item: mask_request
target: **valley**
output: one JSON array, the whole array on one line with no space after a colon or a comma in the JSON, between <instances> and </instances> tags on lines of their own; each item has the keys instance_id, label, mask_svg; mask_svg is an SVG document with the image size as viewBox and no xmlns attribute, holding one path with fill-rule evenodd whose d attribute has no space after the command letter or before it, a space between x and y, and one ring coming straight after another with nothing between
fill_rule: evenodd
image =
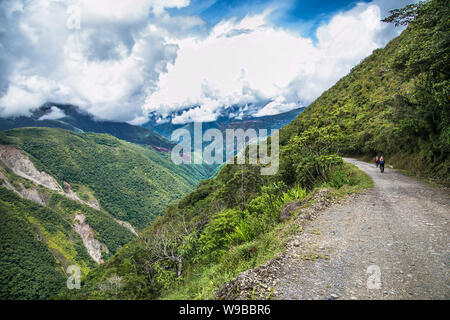
<instances>
[{"instance_id":1,"label":"valley","mask_svg":"<svg viewBox=\"0 0 450 320\"><path fill-rule=\"evenodd\" d=\"M176 141L170 141L172 133L181 127L194 137L195 122L176 122L186 112L204 109L191 103L191 107L168 112L170 120L153 113L148 114L149 121L140 126L100 119L74 105L48 102L24 115L0 118L0 300L109 300L260 299L448 299L448 227L450 172L450 8L445 0L432 0L397 11L383 21L405 26L404 30L382 48L376 49L309 105L278 114L260 117L242 112L257 105L245 104L216 109L216 121L204 122L202 133L208 129L279 129L280 135L266 139L272 156L279 146L279 168L269 176L261 173L268 163L212 164L175 164L170 156ZM383 291L371 291L365 282L369 266L378 266L382 273ZM73 289L66 286L68 268L74 266L81 270L81 288ZM381 155L386 159L386 172L381 174L375 166L355 159L371 159ZM210 99L214 91L203 82L201 98ZM240 95L256 94L245 84ZM436 185L439 189L417 181L417 177ZM161 50L167 55L175 46ZM251 153L247 145L242 152Z\"/></svg>"},{"instance_id":2,"label":"valley","mask_svg":"<svg viewBox=\"0 0 450 320\"><path fill-rule=\"evenodd\" d=\"M169 205L194 188L198 182L209 174L209 169L201 166L190 167L173 165L168 154L143 146L136 145L102 134L74 133L66 130L46 128L22 128L0 133L0 172L3 215L9 228L2 233L2 253L0 260L2 268L2 281L10 283L11 287L5 287L1 294L3 298L11 297L33 299L42 299L50 297L59 291L68 266L77 264L84 276L96 265L105 261L138 235L138 231L145 227ZM45 252L47 258L30 260L20 248L38 247ZM25 280L31 284L30 290L20 291L15 296L11 290L23 286ZM38 275L58 281L59 287L39 287L49 282ZM22 241L14 240L18 231L14 225L21 226ZM23 271L16 274L17 283L10 278L18 267ZM32 270L37 275L23 274ZM45 269L51 268L53 272L49 273ZM11 255L10 249L17 253Z\"/></svg>"}]
</instances>

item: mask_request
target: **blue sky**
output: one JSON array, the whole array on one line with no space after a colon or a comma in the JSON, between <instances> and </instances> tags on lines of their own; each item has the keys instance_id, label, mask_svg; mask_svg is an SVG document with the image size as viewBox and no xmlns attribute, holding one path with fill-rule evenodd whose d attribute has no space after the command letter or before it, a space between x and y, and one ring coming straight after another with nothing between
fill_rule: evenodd
<instances>
[{"instance_id":1,"label":"blue sky","mask_svg":"<svg viewBox=\"0 0 450 320\"><path fill-rule=\"evenodd\" d=\"M237 117L248 111L256 116L276 114L303 106L307 106L375 49L381 48L403 30L381 22L390 9L402 7L413 1L407 0L366 0L356 1L334 0L256 0L252 1L220 0L133 0L133 5L124 0L60 0L56 1L4 0L0 2L0 116L28 115L32 109L48 101L74 104L100 118L139 124L147 121L149 114L159 114L162 122L171 117L172 122L213 121L224 112L232 109Z\"/></svg>"},{"instance_id":2,"label":"blue sky","mask_svg":"<svg viewBox=\"0 0 450 320\"><path fill-rule=\"evenodd\" d=\"M258 0L246 1L238 0L192 0L189 6L178 9L170 9L169 11L176 15L199 15L209 26L213 26L224 19L233 18L242 19L247 15L260 13L269 8L273 8L273 12L270 16L270 21L280 27L287 28L297 32L301 32L303 36L314 37L317 27L331 19L333 15L340 11L345 11L351 9L359 2L371 2L367 0L356 1L350 0Z\"/></svg>"}]
</instances>

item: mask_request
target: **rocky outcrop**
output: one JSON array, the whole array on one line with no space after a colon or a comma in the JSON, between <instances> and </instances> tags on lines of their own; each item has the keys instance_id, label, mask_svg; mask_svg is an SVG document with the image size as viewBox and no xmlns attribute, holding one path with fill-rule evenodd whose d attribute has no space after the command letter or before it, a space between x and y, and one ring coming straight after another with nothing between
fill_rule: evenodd
<instances>
[{"instance_id":1,"label":"rocky outcrop","mask_svg":"<svg viewBox=\"0 0 450 320\"><path fill-rule=\"evenodd\" d=\"M26 155L22 153L22 151L11 146L5 145L0 145L0 158L6 166L10 169L17 175L50 189L62 193L63 191L61 187L56 180L45 172L40 172Z\"/></svg>"},{"instance_id":2,"label":"rocky outcrop","mask_svg":"<svg viewBox=\"0 0 450 320\"><path fill-rule=\"evenodd\" d=\"M296 209L301 206L301 202L297 200L296 200L292 202L291 202L283 207L280 214L280 221L284 222L285 221L291 217L291 216Z\"/></svg>"},{"instance_id":3,"label":"rocky outcrop","mask_svg":"<svg viewBox=\"0 0 450 320\"><path fill-rule=\"evenodd\" d=\"M25 186L21 183L17 183L18 187L14 187L8 180L8 179L5 175L1 170L1 167L0 170L0 179L4 182L0 185L16 193L21 197L25 199L33 201L41 205L45 205L46 201L46 197L35 188L25 188Z\"/></svg>"},{"instance_id":4,"label":"rocky outcrop","mask_svg":"<svg viewBox=\"0 0 450 320\"><path fill-rule=\"evenodd\" d=\"M138 234L131 224L127 222L119 220L119 219L114 218L115 221L119 224L125 227L126 228L136 236L138 236Z\"/></svg>"},{"instance_id":5,"label":"rocky outcrop","mask_svg":"<svg viewBox=\"0 0 450 320\"><path fill-rule=\"evenodd\" d=\"M33 201L41 205L45 205L46 204L46 200L45 196L36 189L35 188L31 188L27 189L21 184L20 185L21 189L22 190L18 191L19 195L26 199Z\"/></svg>"},{"instance_id":6,"label":"rocky outcrop","mask_svg":"<svg viewBox=\"0 0 450 320\"><path fill-rule=\"evenodd\" d=\"M231 282L226 284L219 290L215 294L216 299L223 300L240 300L269 299L273 292L271 291L275 284L277 275L281 267L282 256L281 255L271 260L265 264L253 269L243 272Z\"/></svg>"},{"instance_id":7,"label":"rocky outcrop","mask_svg":"<svg viewBox=\"0 0 450 320\"><path fill-rule=\"evenodd\" d=\"M93 260L100 264L104 262L102 258L102 250L107 254L109 253L108 249L105 244L101 243L101 242L94 238L95 232L86 222L86 217L82 214L76 214L74 220L75 218L74 227L75 231L79 234L87 251Z\"/></svg>"}]
</instances>

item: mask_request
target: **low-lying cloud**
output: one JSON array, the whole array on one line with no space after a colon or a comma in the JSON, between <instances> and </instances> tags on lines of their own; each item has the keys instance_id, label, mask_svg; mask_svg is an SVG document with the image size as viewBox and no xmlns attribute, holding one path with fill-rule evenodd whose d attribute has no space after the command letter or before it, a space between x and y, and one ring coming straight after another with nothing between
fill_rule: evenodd
<instances>
[{"instance_id":1,"label":"low-lying cloud","mask_svg":"<svg viewBox=\"0 0 450 320\"><path fill-rule=\"evenodd\" d=\"M46 114L40 117L38 120L57 120L66 117L66 115L63 110L62 110L55 106L52 106L49 113Z\"/></svg>"}]
</instances>

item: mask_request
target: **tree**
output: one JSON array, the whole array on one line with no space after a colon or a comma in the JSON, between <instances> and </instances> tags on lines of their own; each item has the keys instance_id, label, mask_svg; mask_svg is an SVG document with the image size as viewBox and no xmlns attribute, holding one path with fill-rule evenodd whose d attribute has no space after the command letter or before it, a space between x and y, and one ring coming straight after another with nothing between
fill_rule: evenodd
<instances>
[{"instance_id":1,"label":"tree","mask_svg":"<svg viewBox=\"0 0 450 320\"><path fill-rule=\"evenodd\" d=\"M392 23L396 26L403 25L401 26L407 25L413 21L417 16L420 10L425 7L425 2L421 1L421 2L414 4L407 5L403 8L391 10L389 11L390 15L382 20L380 21L388 23Z\"/></svg>"},{"instance_id":2,"label":"tree","mask_svg":"<svg viewBox=\"0 0 450 320\"><path fill-rule=\"evenodd\" d=\"M291 138L287 146L282 149L283 159L281 174L283 178L288 184L298 183L307 188L312 188L317 181L327 181L331 167L342 164L342 160L338 155L343 144L346 139L345 138L342 131L338 125L330 125L321 127L312 127L305 130L298 136Z\"/></svg>"},{"instance_id":3,"label":"tree","mask_svg":"<svg viewBox=\"0 0 450 320\"><path fill-rule=\"evenodd\" d=\"M169 224L164 224L153 233L143 238L144 243L147 249L152 255L155 261L153 262L168 262L174 264L178 278L182 274L184 262L184 256L183 245L187 236L191 234L195 228L191 223L186 222L184 217L182 214L178 214L179 220L177 224L176 220Z\"/></svg>"}]
</instances>

